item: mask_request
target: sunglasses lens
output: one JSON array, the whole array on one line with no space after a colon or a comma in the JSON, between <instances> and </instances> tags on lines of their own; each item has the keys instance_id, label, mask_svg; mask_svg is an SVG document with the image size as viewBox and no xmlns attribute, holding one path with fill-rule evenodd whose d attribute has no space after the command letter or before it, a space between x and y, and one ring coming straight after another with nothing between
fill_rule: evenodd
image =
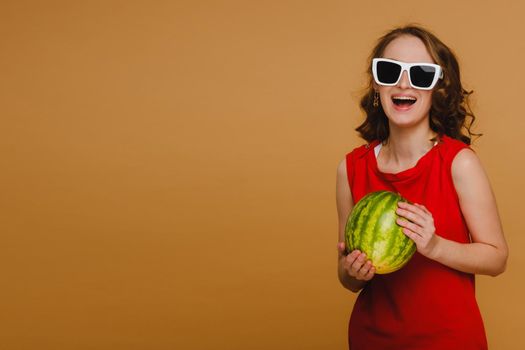
<instances>
[{"instance_id":1,"label":"sunglasses lens","mask_svg":"<svg viewBox=\"0 0 525 350\"><path fill-rule=\"evenodd\" d=\"M413 85L419 87L423 88L427 88L431 86L435 76L436 72L436 68L431 66L419 65L418 66L414 66L410 68L410 78Z\"/></svg>"},{"instance_id":2,"label":"sunglasses lens","mask_svg":"<svg viewBox=\"0 0 525 350\"><path fill-rule=\"evenodd\" d=\"M377 64L377 73L378 83L388 84L392 84L396 83L400 75L401 70L401 66L393 62L379 61Z\"/></svg>"}]
</instances>

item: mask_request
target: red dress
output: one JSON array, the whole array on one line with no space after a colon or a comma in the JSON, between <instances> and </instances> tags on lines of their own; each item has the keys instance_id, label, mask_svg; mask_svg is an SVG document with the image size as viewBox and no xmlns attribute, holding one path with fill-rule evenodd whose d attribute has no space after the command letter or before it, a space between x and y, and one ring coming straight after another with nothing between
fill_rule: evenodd
<instances>
[{"instance_id":1,"label":"red dress","mask_svg":"<svg viewBox=\"0 0 525 350\"><path fill-rule=\"evenodd\" d=\"M463 350L488 349L483 323L475 297L474 275L458 271L426 258L416 252L407 265L398 271L384 275L376 275L359 294L349 322L349 345L351 350L385 350L389 349L448 350L459 349ZM451 163L456 154L468 145L444 135L435 146L419 159L414 167L395 174L383 173L378 169L374 148L379 142L375 142L356 148L346 156L348 179L354 203L370 192L384 190L398 192L409 201L422 204L432 213L437 235L462 243L470 242L469 232L461 212L451 173Z\"/></svg>"}]
</instances>

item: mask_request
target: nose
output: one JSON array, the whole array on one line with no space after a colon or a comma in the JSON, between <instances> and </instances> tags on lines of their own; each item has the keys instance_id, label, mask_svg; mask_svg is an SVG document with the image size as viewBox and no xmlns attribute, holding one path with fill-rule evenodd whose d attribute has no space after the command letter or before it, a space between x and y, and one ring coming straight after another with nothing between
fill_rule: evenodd
<instances>
[{"instance_id":1,"label":"nose","mask_svg":"<svg viewBox=\"0 0 525 350\"><path fill-rule=\"evenodd\" d=\"M402 72L401 78L399 82L398 81L398 86L401 88L409 88L410 86L410 84L408 74L408 70L407 72L406 70Z\"/></svg>"}]
</instances>

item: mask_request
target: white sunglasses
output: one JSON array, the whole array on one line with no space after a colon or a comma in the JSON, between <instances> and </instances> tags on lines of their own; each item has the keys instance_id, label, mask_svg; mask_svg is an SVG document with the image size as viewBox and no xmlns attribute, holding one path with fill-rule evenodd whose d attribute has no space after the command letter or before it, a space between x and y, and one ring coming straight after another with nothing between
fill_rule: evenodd
<instances>
[{"instance_id":1,"label":"white sunglasses","mask_svg":"<svg viewBox=\"0 0 525 350\"><path fill-rule=\"evenodd\" d=\"M372 71L375 82L380 85L389 86L393 86L397 85L401 78L403 71L407 71L411 87L423 90L431 90L436 84L438 80L443 78L443 72L441 67L437 64L425 63L407 63L385 58L373 58L372 63Z\"/></svg>"}]
</instances>

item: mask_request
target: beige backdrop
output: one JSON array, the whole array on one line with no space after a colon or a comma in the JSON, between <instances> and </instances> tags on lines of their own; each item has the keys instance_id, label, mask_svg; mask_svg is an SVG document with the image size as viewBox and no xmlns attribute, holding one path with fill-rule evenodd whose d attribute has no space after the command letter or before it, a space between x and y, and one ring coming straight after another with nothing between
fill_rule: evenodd
<instances>
[{"instance_id":1,"label":"beige backdrop","mask_svg":"<svg viewBox=\"0 0 525 350\"><path fill-rule=\"evenodd\" d=\"M524 289L523 181L524 165L523 64L525 57L523 13L525 6L518 1L406 1L399 3L372 1L42 1L3 0L0 4L0 348L10 349L345 349L348 319L355 297L340 286L336 276L337 217L335 203L335 167L348 151L362 143L353 130L362 118L356 102L364 82L365 61L376 38L395 25L414 22L427 26L455 50L461 61L466 88L475 89L474 106L478 119L475 130L486 134L474 144L493 183L511 252L507 273L496 278L478 276L477 293L492 350L524 349Z\"/></svg>"}]
</instances>

